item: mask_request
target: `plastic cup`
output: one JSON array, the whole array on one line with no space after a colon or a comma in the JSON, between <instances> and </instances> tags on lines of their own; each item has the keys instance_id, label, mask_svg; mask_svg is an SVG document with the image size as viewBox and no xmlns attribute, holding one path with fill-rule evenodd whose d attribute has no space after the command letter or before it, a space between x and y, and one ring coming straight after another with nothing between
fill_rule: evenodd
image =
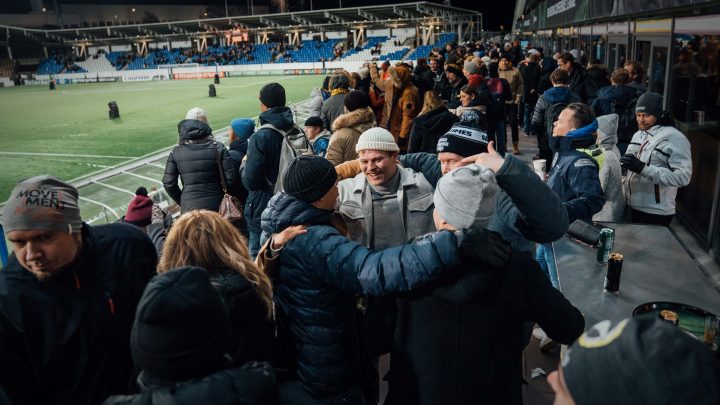
<instances>
[{"instance_id":1,"label":"plastic cup","mask_svg":"<svg viewBox=\"0 0 720 405\"><path fill-rule=\"evenodd\" d=\"M716 339L720 322L720 319L714 316L707 316L705 319L704 336L703 340L705 344L711 347L713 346Z\"/></svg>"},{"instance_id":2,"label":"plastic cup","mask_svg":"<svg viewBox=\"0 0 720 405\"><path fill-rule=\"evenodd\" d=\"M534 172L540 177L542 181L545 181L546 175L546 160L544 159L540 159L536 160L533 160L533 162Z\"/></svg>"}]
</instances>

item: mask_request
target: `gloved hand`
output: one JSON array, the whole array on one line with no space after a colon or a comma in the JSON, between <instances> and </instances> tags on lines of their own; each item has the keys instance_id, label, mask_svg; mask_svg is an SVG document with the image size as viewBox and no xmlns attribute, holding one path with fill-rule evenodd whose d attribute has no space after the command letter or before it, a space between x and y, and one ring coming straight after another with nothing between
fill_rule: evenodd
<instances>
[{"instance_id":1,"label":"gloved hand","mask_svg":"<svg viewBox=\"0 0 720 405\"><path fill-rule=\"evenodd\" d=\"M511 249L509 243L502 239L500 235L494 232L484 229L480 230L464 230L456 232L460 249L460 254L463 259L481 262L496 267L505 267L509 262Z\"/></svg>"},{"instance_id":2,"label":"gloved hand","mask_svg":"<svg viewBox=\"0 0 720 405\"><path fill-rule=\"evenodd\" d=\"M631 154L625 154L620 158L621 167L639 174L642 172L646 164L640 160L635 156Z\"/></svg>"}]
</instances>

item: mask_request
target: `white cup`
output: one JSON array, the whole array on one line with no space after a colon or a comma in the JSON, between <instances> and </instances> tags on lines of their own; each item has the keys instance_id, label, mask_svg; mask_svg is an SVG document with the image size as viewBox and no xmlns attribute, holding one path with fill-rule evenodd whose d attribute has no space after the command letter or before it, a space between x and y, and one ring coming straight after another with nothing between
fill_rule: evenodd
<instances>
[{"instance_id":1,"label":"white cup","mask_svg":"<svg viewBox=\"0 0 720 405\"><path fill-rule=\"evenodd\" d=\"M545 181L546 177L546 160L544 159L540 159L536 160L533 160L533 165L535 173L540 177L542 181Z\"/></svg>"}]
</instances>

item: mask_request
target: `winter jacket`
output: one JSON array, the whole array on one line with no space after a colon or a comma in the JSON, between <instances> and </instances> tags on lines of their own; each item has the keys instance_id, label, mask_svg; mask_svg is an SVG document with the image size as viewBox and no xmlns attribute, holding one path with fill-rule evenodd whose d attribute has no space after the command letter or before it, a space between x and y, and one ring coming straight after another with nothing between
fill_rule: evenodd
<instances>
[{"instance_id":1,"label":"winter jacket","mask_svg":"<svg viewBox=\"0 0 720 405\"><path fill-rule=\"evenodd\" d=\"M419 92L417 88L411 84L409 69L402 67L391 67L387 70L390 74L390 79L383 81L378 75L377 70L372 64L370 70L373 83L385 93L385 104L381 121L378 126L388 129L393 135L396 141L402 148L406 149L408 145L402 145L410 135L414 119L420 110L421 101L419 98ZM398 141L401 139L405 141Z\"/></svg>"},{"instance_id":2,"label":"winter jacket","mask_svg":"<svg viewBox=\"0 0 720 405\"><path fill-rule=\"evenodd\" d=\"M496 178L499 188L496 201L496 210L488 225L488 229L499 233L514 249L524 251L534 251L533 242L546 243L560 239L567 232L568 226L567 212L561 200L526 164L516 157L507 155L503 164L496 174ZM403 166L421 173L434 188L442 175L440 162L435 154L415 153L400 156L399 161Z\"/></svg>"},{"instance_id":3,"label":"winter jacket","mask_svg":"<svg viewBox=\"0 0 720 405\"><path fill-rule=\"evenodd\" d=\"M524 102L531 105L535 103L539 95L539 85L541 74L539 64L534 62L529 62L519 68L523 82L523 94L522 94Z\"/></svg>"},{"instance_id":4,"label":"winter jacket","mask_svg":"<svg viewBox=\"0 0 720 405\"><path fill-rule=\"evenodd\" d=\"M163 186L170 197L180 206L183 213L198 209L217 211L224 194L222 187L217 161L219 155L228 188L233 188L238 178L238 169L225 147L220 143L213 140L211 128L201 120L182 120L178 125L179 143L169 154L166 164L163 179ZM182 190L178 184L178 177L182 182Z\"/></svg>"},{"instance_id":5,"label":"winter jacket","mask_svg":"<svg viewBox=\"0 0 720 405\"><path fill-rule=\"evenodd\" d=\"M336 118L344 113L344 100L347 93L339 93L332 96L324 102L321 111L321 117L324 123L326 130L332 132L332 126Z\"/></svg>"},{"instance_id":6,"label":"winter jacket","mask_svg":"<svg viewBox=\"0 0 720 405\"><path fill-rule=\"evenodd\" d=\"M370 107L368 107L343 114L337 118L333 124L334 131L327 149L326 158L334 165L338 165L346 161L357 159L358 154L355 150L355 147L361 134L370 128L376 126L375 115Z\"/></svg>"},{"instance_id":7,"label":"winter jacket","mask_svg":"<svg viewBox=\"0 0 720 405\"><path fill-rule=\"evenodd\" d=\"M229 144L228 151L230 159L232 159L235 165L238 169L237 180L230 190L230 193L241 201L244 205L248 196L248 191L242 183L242 171L244 168L243 160L247 154L248 146L248 139L244 139L238 138Z\"/></svg>"},{"instance_id":8,"label":"winter jacket","mask_svg":"<svg viewBox=\"0 0 720 405\"><path fill-rule=\"evenodd\" d=\"M510 88L508 81L502 78L487 78L485 83L492 96L492 103L488 117L491 126L495 123L505 121L506 109L506 103L513 101L513 94Z\"/></svg>"},{"instance_id":9,"label":"winter jacket","mask_svg":"<svg viewBox=\"0 0 720 405\"><path fill-rule=\"evenodd\" d=\"M310 94L310 101L308 104L309 116L321 116L321 112L324 102L320 89L314 88Z\"/></svg>"},{"instance_id":10,"label":"winter jacket","mask_svg":"<svg viewBox=\"0 0 720 405\"><path fill-rule=\"evenodd\" d=\"M141 394L121 396L113 396L104 401L102 405L159 405L182 404L199 404L203 403L217 405L247 404L252 405L271 405L276 403L276 391L274 374L272 368L267 364L250 363L240 368L230 369L216 372L204 378L162 385L154 385L146 387Z\"/></svg>"},{"instance_id":11,"label":"winter jacket","mask_svg":"<svg viewBox=\"0 0 720 405\"><path fill-rule=\"evenodd\" d=\"M690 143L684 135L674 127L655 125L647 131L639 131L634 135L626 153L635 155L646 165L640 174L628 171L624 185L625 195L629 206L636 210L655 215L675 215L675 200L678 188L689 184L692 173L692 163Z\"/></svg>"},{"instance_id":12,"label":"winter jacket","mask_svg":"<svg viewBox=\"0 0 720 405\"><path fill-rule=\"evenodd\" d=\"M278 178L280 153L283 139L281 134L269 128L264 128L254 133L249 140L247 160L242 175L242 182L249 191L244 213L248 225L248 229L254 232L260 233L260 219L263 210L274 193L274 185ZM267 110L259 115L260 125L270 124L279 129L285 131L289 130L294 124L291 110L286 107L280 107Z\"/></svg>"},{"instance_id":13,"label":"winter jacket","mask_svg":"<svg viewBox=\"0 0 720 405\"><path fill-rule=\"evenodd\" d=\"M441 107L418 116L415 118L410 136L408 148L408 153L417 152L421 152L436 153L436 148L438 140L458 121L458 117L450 112L445 106Z\"/></svg>"},{"instance_id":14,"label":"winter jacket","mask_svg":"<svg viewBox=\"0 0 720 405\"><path fill-rule=\"evenodd\" d=\"M390 367L389 390L386 404L522 404L522 354L525 343L523 339L525 321L537 322L552 339L563 344L571 344L584 330L583 315L552 285L528 252L514 252L506 268L485 267L480 269L477 263L463 263L454 271L419 289L403 295L398 301L398 317Z\"/></svg>"},{"instance_id":15,"label":"winter jacket","mask_svg":"<svg viewBox=\"0 0 720 405\"><path fill-rule=\"evenodd\" d=\"M543 134L549 137L552 134L547 134L545 118L546 110L556 103L563 103L568 104L581 101L580 97L569 89L568 87L559 86L546 90L536 103L532 118L532 125L533 133L538 134Z\"/></svg>"},{"instance_id":16,"label":"winter jacket","mask_svg":"<svg viewBox=\"0 0 720 405\"><path fill-rule=\"evenodd\" d=\"M82 226L82 248L76 260L55 279L41 283L28 271L21 266L13 254L0 274L0 385L13 404L97 404L110 395L125 393L134 372L130 349L130 335L137 305L146 285L155 273L157 258L155 247L142 231L129 224L117 223L92 227L86 224Z\"/></svg>"},{"instance_id":17,"label":"winter jacket","mask_svg":"<svg viewBox=\"0 0 720 405\"><path fill-rule=\"evenodd\" d=\"M614 102L618 102L630 106L634 109L634 105L630 105L632 101L641 95L637 90L629 86L623 85L613 85L611 86L603 87L597 92L597 96L591 105L596 117L604 115L612 114L615 112L612 107Z\"/></svg>"},{"instance_id":18,"label":"winter jacket","mask_svg":"<svg viewBox=\"0 0 720 405\"><path fill-rule=\"evenodd\" d=\"M586 104L591 105L597 97L600 90L611 85L609 78L610 74L604 66L600 65L592 65L586 70L585 87L585 94L587 95Z\"/></svg>"},{"instance_id":19,"label":"winter jacket","mask_svg":"<svg viewBox=\"0 0 720 405\"><path fill-rule=\"evenodd\" d=\"M361 354L357 339L357 328L355 316L355 294L383 295L407 291L435 278L448 268L457 264L457 241L454 234L446 231L434 233L418 239L411 244L374 252L342 236L330 225L332 212L322 210L281 192L272 199L263 215L263 238L288 226L301 224L308 225L307 232L288 242L280 252L278 273L275 282L275 299L280 339L288 349L290 354L287 360L293 372L307 391L317 398L333 396L359 386L362 372L359 367Z\"/></svg>"},{"instance_id":20,"label":"winter jacket","mask_svg":"<svg viewBox=\"0 0 720 405\"><path fill-rule=\"evenodd\" d=\"M587 76L587 72L578 62L573 62L572 70L569 75L570 77L568 88L579 96L583 102L587 102L588 96L586 89Z\"/></svg>"},{"instance_id":21,"label":"winter jacket","mask_svg":"<svg viewBox=\"0 0 720 405\"><path fill-rule=\"evenodd\" d=\"M617 149L617 133L618 117L616 113L611 115L601 116L597 118L599 126L597 144L605 151L602 159L603 163L599 170L599 178L606 200L602 210L593 216L593 221L608 222L620 222L624 219L625 207L625 200L622 188L622 173L619 159L620 155Z\"/></svg>"},{"instance_id":22,"label":"winter jacket","mask_svg":"<svg viewBox=\"0 0 720 405\"><path fill-rule=\"evenodd\" d=\"M347 179L338 183L339 194L338 201L338 210L345 222L348 238L365 246L372 246L375 225L380 227L384 224L375 224L371 194L365 174L361 173L351 179ZM400 205L403 217L405 240L409 241L418 236L422 235L435 229L433 218L433 188L422 175L411 170L399 168L400 182L398 193L398 201Z\"/></svg>"},{"instance_id":23,"label":"winter jacket","mask_svg":"<svg viewBox=\"0 0 720 405\"><path fill-rule=\"evenodd\" d=\"M226 267L208 268L210 280L223 299L227 307L230 317L233 335L231 349L229 353L233 359L236 366L241 366L250 361L271 361L273 353L274 333L274 325L268 314L266 307L256 291L254 285L237 272Z\"/></svg>"},{"instance_id":24,"label":"winter jacket","mask_svg":"<svg viewBox=\"0 0 720 405\"><path fill-rule=\"evenodd\" d=\"M570 132L565 136L551 137L551 147L555 153L547 184L562 200L567 210L569 224L578 219L591 223L592 216L601 210L605 202L605 198L599 178L598 164L587 154L576 149L581 148L586 148L595 144L596 140L593 134L598 128L595 122L590 125Z\"/></svg>"},{"instance_id":25,"label":"winter jacket","mask_svg":"<svg viewBox=\"0 0 720 405\"><path fill-rule=\"evenodd\" d=\"M321 133L317 134L315 138L310 141L313 151L316 156L325 157L326 155L330 139L331 139L331 135L328 131L324 130Z\"/></svg>"},{"instance_id":26,"label":"winter jacket","mask_svg":"<svg viewBox=\"0 0 720 405\"><path fill-rule=\"evenodd\" d=\"M524 85L523 78L520 72L517 68L512 67L505 70L499 70L499 77L507 81L511 92L511 98L506 102L509 104L519 104L521 100L524 93Z\"/></svg>"},{"instance_id":27,"label":"winter jacket","mask_svg":"<svg viewBox=\"0 0 720 405\"><path fill-rule=\"evenodd\" d=\"M426 81L428 81L431 86L431 89L435 91L439 95L441 99L446 100L450 100L450 86L444 69L439 69L437 73L430 70L427 71L424 76Z\"/></svg>"},{"instance_id":28,"label":"winter jacket","mask_svg":"<svg viewBox=\"0 0 720 405\"><path fill-rule=\"evenodd\" d=\"M542 94L549 89L553 88L553 85L550 79L551 74L558 66L556 61L551 57L544 57L542 60L542 64L539 82L538 83L538 95Z\"/></svg>"}]
</instances>

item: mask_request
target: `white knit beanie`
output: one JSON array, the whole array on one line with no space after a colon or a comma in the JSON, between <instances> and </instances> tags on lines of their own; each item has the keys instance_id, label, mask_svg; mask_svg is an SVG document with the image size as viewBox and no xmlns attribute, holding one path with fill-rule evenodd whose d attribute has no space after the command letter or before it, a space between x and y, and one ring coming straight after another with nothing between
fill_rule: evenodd
<instances>
[{"instance_id":1,"label":"white knit beanie","mask_svg":"<svg viewBox=\"0 0 720 405\"><path fill-rule=\"evenodd\" d=\"M355 148L357 153L363 150L373 150L393 152L399 152L399 148L394 139L393 135L386 129L379 127L372 127L361 134Z\"/></svg>"},{"instance_id":2,"label":"white knit beanie","mask_svg":"<svg viewBox=\"0 0 720 405\"><path fill-rule=\"evenodd\" d=\"M186 115L186 119L190 119L197 120L201 121L205 123L208 123L208 119L206 111L198 107L194 107L188 111Z\"/></svg>"}]
</instances>

